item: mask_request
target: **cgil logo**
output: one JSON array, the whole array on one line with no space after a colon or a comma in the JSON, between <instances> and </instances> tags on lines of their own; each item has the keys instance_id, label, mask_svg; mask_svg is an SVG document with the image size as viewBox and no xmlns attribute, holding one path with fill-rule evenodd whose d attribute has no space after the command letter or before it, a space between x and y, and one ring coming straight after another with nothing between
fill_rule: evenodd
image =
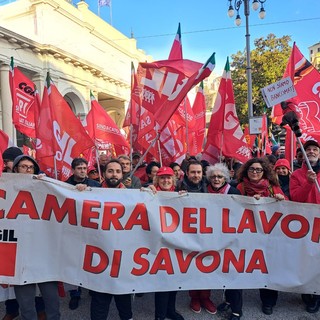
<instances>
[{"instance_id":1,"label":"cgil logo","mask_svg":"<svg viewBox=\"0 0 320 320\"><path fill-rule=\"evenodd\" d=\"M15 230L9 229L4 229L0 230L0 276L14 276L15 274L16 257L17 251L17 243L18 239L15 235Z\"/></svg>"}]
</instances>

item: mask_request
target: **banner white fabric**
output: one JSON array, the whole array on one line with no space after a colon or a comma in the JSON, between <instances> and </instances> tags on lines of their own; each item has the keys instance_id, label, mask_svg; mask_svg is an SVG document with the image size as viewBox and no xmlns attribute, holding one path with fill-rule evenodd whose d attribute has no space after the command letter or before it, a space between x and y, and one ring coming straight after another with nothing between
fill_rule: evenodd
<instances>
[{"instance_id":1,"label":"banner white fabric","mask_svg":"<svg viewBox=\"0 0 320 320\"><path fill-rule=\"evenodd\" d=\"M320 235L320 206L286 201L276 201L272 198L257 199L241 196L202 194L192 194L180 195L174 192L159 192L155 194L135 190L94 188L79 193L73 186L48 178L37 180L30 175L12 174L3 174L0 179L0 284L23 284L57 280L98 291L118 294L131 293L195 289L258 288L268 288L283 291L311 293L320 293L319 243Z\"/></svg>"}]
</instances>

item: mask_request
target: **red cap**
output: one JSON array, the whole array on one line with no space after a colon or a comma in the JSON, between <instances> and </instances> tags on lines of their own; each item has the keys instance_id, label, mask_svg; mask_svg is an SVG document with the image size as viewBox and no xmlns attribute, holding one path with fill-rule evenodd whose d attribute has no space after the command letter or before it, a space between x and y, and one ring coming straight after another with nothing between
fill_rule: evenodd
<instances>
[{"instance_id":1,"label":"red cap","mask_svg":"<svg viewBox=\"0 0 320 320\"><path fill-rule=\"evenodd\" d=\"M89 166L87 169L87 171L88 175L91 171L96 170L97 172L97 168L93 166Z\"/></svg>"},{"instance_id":2,"label":"red cap","mask_svg":"<svg viewBox=\"0 0 320 320\"><path fill-rule=\"evenodd\" d=\"M278 159L275 164L274 166L274 170L279 167L282 166L286 167L289 170L291 170L289 161L286 159Z\"/></svg>"},{"instance_id":3,"label":"red cap","mask_svg":"<svg viewBox=\"0 0 320 320\"><path fill-rule=\"evenodd\" d=\"M174 171L169 167L161 167L158 171L156 175L157 176L161 176L165 175L174 176Z\"/></svg>"}]
</instances>

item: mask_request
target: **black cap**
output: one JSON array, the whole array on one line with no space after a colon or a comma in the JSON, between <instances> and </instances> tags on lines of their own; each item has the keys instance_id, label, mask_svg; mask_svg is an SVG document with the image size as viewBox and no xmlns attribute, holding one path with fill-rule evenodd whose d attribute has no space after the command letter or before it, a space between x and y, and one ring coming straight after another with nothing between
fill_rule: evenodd
<instances>
[{"instance_id":1,"label":"black cap","mask_svg":"<svg viewBox=\"0 0 320 320\"><path fill-rule=\"evenodd\" d=\"M2 154L2 158L8 160L14 161L14 159L18 156L22 155L23 153L20 148L16 147L8 147Z\"/></svg>"},{"instance_id":2,"label":"black cap","mask_svg":"<svg viewBox=\"0 0 320 320\"><path fill-rule=\"evenodd\" d=\"M320 147L319 143L315 140L309 140L305 142L303 147L304 147L305 150L307 147L312 145L317 147L320 148Z\"/></svg>"}]
</instances>

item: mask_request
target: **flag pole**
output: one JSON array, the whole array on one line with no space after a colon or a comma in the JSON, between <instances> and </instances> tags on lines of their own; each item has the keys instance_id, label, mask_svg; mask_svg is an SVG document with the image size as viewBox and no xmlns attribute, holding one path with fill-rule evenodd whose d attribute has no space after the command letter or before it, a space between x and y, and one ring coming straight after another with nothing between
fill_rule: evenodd
<instances>
[{"instance_id":1,"label":"flag pole","mask_svg":"<svg viewBox=\"0 0 320 320\"><path fill-rule=\"evenodd\" d=\"M187 148L186 153L189 153L189 138L188 140L189 132L188 119L187 115L187 111L186 100L187 96L185 96L184 101L184 107L185 115L186 131L186 146Z\"/></svg>"},{"instance_id":2,"label":"flag pole","mask_svg":"<svg viewBox=\"0 0 320 320\"><path fill-rule=\"evenodd\" d=\"M111 27L113 25L112 20L112 1L109 2L110 14L110 21Z\"/></svg>"}]
</instances>

